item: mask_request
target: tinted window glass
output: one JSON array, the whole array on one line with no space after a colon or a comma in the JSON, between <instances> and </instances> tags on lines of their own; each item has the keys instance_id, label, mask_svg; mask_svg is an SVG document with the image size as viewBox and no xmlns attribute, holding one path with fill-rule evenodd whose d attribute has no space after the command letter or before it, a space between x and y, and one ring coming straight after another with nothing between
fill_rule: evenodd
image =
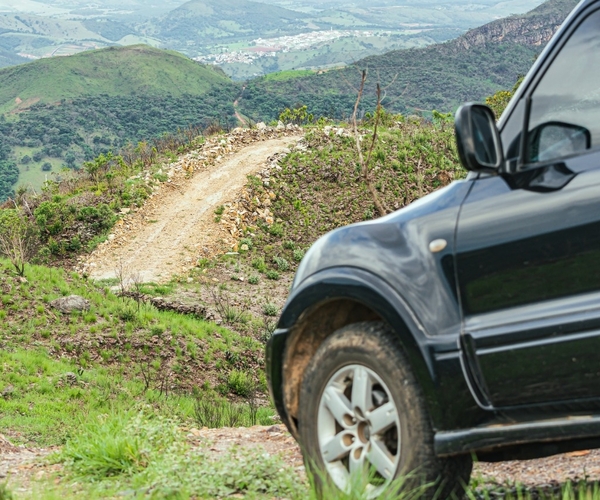
<instances>
[{"instance_id":1,"label":"tinted window glass","mask_svg":"<svg viewBox=\"0 0 600 500\"><path fill-rule=\"evenodd\" d=\"M528 144L529 161L545 161L580 153L591 148L598 148L600 144L600 11L596 11L587 17L579 26L555 59L532 94L531 112L529 125Z\"/></svg>"}]
</instances>

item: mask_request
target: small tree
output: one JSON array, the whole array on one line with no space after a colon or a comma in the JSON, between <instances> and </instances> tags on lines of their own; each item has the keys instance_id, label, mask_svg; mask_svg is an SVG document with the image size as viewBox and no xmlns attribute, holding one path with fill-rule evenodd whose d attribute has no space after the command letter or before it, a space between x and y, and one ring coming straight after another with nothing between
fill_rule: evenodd
<instances>
[{"instance_id":1,"label":"small tree","mask_svg":"<svg viewBox=\"0 0 600 500\"><path fill-rule=\"evenodd\" d=\"M42 171L51 171L52 169L52 164L49 162L45 162L44 164L43 162L42 168L41 166Z\"/></svg>"},{"instance_id":2,"label":"small tree","mask_svg":"<svg viewBox=\"0 0 600 500\"><path fill-rule=\"evenodd\" d=\"M9 259L20 277L24 275L25 265L36 254L38 241L37 231L20 209L6 209L0 211L0 254Z\"/></svg>"}]
</instances>

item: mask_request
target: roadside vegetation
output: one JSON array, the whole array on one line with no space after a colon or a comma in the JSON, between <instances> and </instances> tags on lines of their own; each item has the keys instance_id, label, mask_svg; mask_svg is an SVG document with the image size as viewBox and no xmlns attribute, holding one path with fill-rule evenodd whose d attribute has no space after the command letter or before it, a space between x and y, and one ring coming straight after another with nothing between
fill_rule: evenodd
<instances>
[{"instance_id":1,"label":"roadside vegetation","mask_svg":"<svg viewBox=\"0 0 600 500\"><path fill-rule=\"evenodd\" d=\"M274 413L265 397L266 385L263 368L263 346L260 341L194 317L156 310L153 306L117 296L105 286L100 286L58 268L28 265L23 276L18 276L7 261L0 260L0 394L0 427L5 435L19 443L38 445L61 444L76 433L80 423L106 413L117 414L148 405L155 411L183 421L193 421L202 426L271 424ZM89 301L89 310L63 314L51 305L52 300L76 294Z\"/></svg>"}]
</instances>

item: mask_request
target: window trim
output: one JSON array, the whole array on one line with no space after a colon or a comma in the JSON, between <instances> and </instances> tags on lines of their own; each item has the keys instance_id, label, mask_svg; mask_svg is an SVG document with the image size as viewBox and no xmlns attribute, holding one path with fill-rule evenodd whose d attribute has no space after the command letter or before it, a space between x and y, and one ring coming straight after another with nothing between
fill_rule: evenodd
<instances>
[{"instance_id":1,"label":"window trim","mask_svg":"<svg viewBox=\"0 0 600 500\"><path fill-rule=\"evenodd\" d=\"M524 151L528 134L530 107L530 101L533 93L551 65L573 34L588 17L600 10L600 2L596 2L577 12L573 12L565 21L564 29L560 29L558 39L544 50L540 55L541 60L539 64L534 64L528 74L532 74L531 79L526 78L522 85L522 90L517 94L518 98L514 102L510 109L506 119L502 119L500 125L501 138L504 131L512 119L518 119L514 113L522 102L525 107L522 118L520 138L519 155L516 159L517 171L529 170L554 164L558 160L563 161L589 153L597 153L600 149L590 149L584 153L580 153L542 162L530 163L524 163ZM503 150L507 147L503 143Z\"/></svg>"}]
</instances>

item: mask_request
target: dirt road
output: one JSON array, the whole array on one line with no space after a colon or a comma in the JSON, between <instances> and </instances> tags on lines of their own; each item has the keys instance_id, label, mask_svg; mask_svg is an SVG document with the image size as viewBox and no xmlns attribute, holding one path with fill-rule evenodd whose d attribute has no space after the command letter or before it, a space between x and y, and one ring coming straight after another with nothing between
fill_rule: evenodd
<instances>
[{"instance_id":1,"label":"dirt road","mask_svg":"<svg viewBox=\"0 0 600 500\"><path fill-rule=\"evenodd\" d=\"M192 177L167 186L138 212L129 216L126 224L117 226L109 241L100 247L87 259L90 276L96 279L114 278L121 272L132 279L144 282L163 282L188 267L217 243L221 237L222 228L215 222L215 209L230 200L247 183L247 176L263 168L268 157L285 150L299 140L302 136L288 136L256 142L243 148L213 165L198 167Z\"/></svg>"}]
</instances>

